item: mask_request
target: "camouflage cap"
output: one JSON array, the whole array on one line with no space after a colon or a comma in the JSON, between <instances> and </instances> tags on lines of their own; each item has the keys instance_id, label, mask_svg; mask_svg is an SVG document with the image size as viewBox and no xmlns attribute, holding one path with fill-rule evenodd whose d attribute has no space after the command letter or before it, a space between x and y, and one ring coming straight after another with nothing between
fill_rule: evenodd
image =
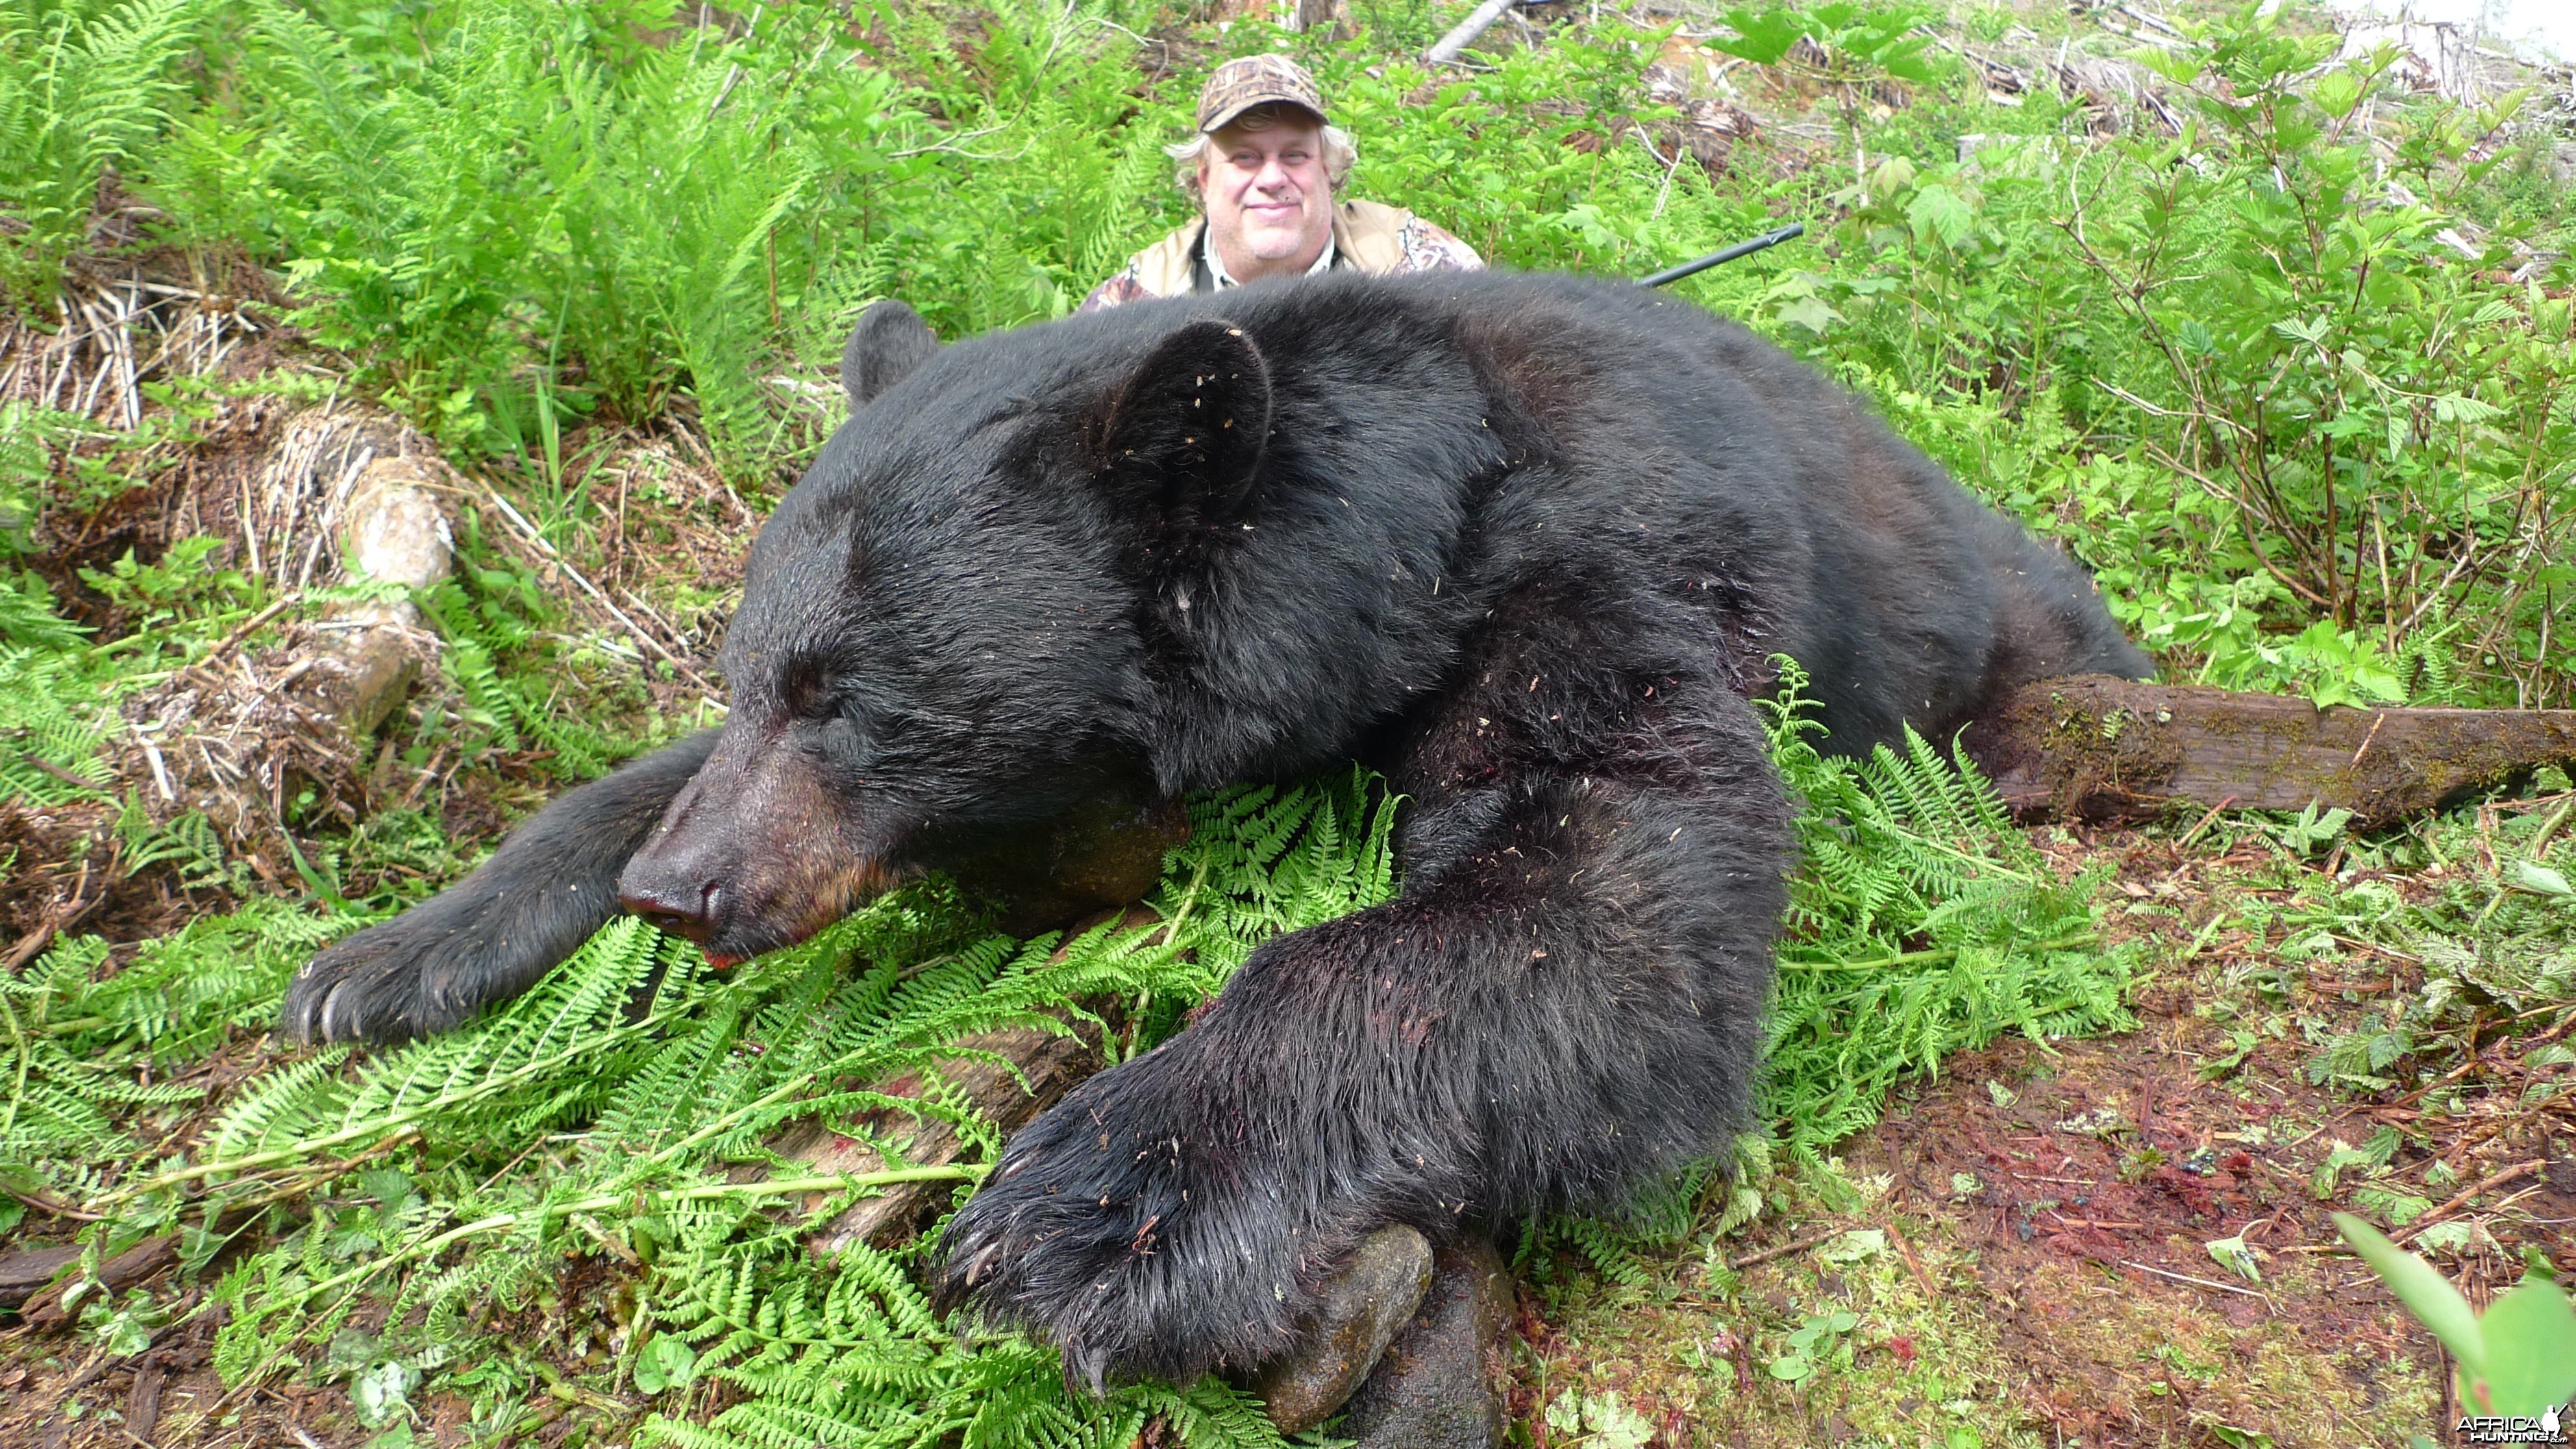
<instances>
[{"instance_id":1,"label":"camouflage cap","mask_svg":"<svg viewBox=\"0 0 2576 1449\"><path fill-rule=\"evenodd\" d=\"M1212 134L1254 107L1277 103L1293 104L1310 111L1321 121L1327 115L1319 86L1306 70L1288 57L1276 54L1261 54L1233 59L1216 68L1201 92L1196 113L1199 131Z\"/></svg>"}]
</instances>

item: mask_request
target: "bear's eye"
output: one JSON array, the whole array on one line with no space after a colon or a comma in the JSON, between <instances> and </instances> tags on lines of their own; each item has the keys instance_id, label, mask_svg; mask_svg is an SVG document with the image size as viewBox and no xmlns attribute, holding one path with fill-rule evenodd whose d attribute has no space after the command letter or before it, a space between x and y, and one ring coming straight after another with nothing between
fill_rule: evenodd
<instances>
[{"instance_id":1,"label":"bear's eye","mask_svg":"<svg viewBox=\"0 0 2576 1449\"><path fill-rule=\"evenodd\" d=\"M841 713L842 702L827 668L817 659L801 657L790 662L782 682L782 699L790 718L811 722L832 719Z\"/></svg>"}]
</instances>

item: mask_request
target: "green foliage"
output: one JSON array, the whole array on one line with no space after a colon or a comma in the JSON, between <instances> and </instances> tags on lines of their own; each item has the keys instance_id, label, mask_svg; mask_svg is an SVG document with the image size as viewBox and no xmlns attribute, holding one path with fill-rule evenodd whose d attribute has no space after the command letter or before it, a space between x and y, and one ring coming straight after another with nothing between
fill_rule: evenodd
<instances>
[{"instance_id":1,"label":"green foliage","mask_svg":"<svg viewBox=\"0 0 2576 1449\"><path fill-rule=\"evenodd\" d=\"M1207 1444L1276 1444L1259 1410L1225 1385L1129 1388L1102 1404L1068 1398L1052 1356L1019 1339L961 1344L930 1313L903 1260L861 1246L824 1262L799 1247L800 1229L895 1181L972 1182L1000 1139L948 1084L952 1065L984 1055L955 1041L1005 1027L1068 1032L1062 1014L1107 1031L1112 1056L1143 1049L1218 987L1260 941L1388 897L1393 805L1365 774L1291 790L1245 788L1191 802L1196 838L1170 858L1156 926L1017 941L987 934L944 885L887 896L813 941L718 978L695 951L622 917L525 996L460 1032L360 1059L340 1048L281 1063L233 1089L209 1115L195 1087L137 1085L138 1065L208 1051L229 1029L270 1019L293 965L358 918L324 918L269 900L148 944L115 975L94 938L60 945L0 992L22 1069L0 1124L0 1161L15 1181L94 1203L130 1233L166 1223L211 1224L232 1204L304 1198L308 1216L226 1274L216 1363L236 1383L309 1361L371 1393L488 1344L490 1316L547 1289L567 1252L593 1250L603 1219L641 1275L638 1337L667 1340L637 1372L664 1391L711 1377L734 1385L740 1402L706 1426L655 1419L646 1439L674 1444L767 1443L788 1432L861 1442L971 1424L978 1443L1126 1442L1155 1413ZM868 1177L800 1176L765 1145L790 1124L812 1120L857 1133L856 1115L883 1109L946 1122L970 1147L973 1161L913 1167L884 1142L889 1171ZM369 1302L391 1304L383 1339L342 1363L351 1314ZM155 1109L184 1104L197 1121L179 1128ZM876 1085L908 1076L922 1086L897 1097ZM560 1144L535 1168L518 1165L545 1142Z\"/></svg>"},{"instance_id":2,"label":"green foliage","mask_svg":"<svg viewBox=\"0 0 2576 1449\"><path fill-rule=\"evenodd\" d=\"M113 6L91 0L8 0L0 6L0 209L24 225L0 231L0 283L23 299L52 292L63 257L85 238L102 174L111 166L129 163L147 150L187 98L176 72L194 37L199 6L192 0L131 0Z\"/></svg>"},{"instance_id":3,"label":"green foliage","mask_svg":"<svg viewBox=\"0 0 2576 1449\"><path fill-rule=\"evenodd\" d=\"M2285 862L2336 850L2347 864L2340 880L2299 869L2288 878L2298 894L2276 913L2257 911L2249 923L2280 938L2253 978L2273 1005L2287 1005L2286 987L2303 972L2348 979L2355 973L2351 951L2392 954L2413 963L2409 975L2358 1019L2299 1018L2300 1033L2311 1050L2303 1070L2310 1083L2357 1095L2432 1084L2461 1064L2475 1041L2493 1047L2498 1020L2508 1032L2545 1033L2576 1009L2576 900L2548 889L2565 858L2564 829L2576 816L2564 798L2564 773L2551 770L2536 787L2558 808L2500 809L2488 815L2466 812L2417 821L2405 833L2345 834L2330 812L2277 822L2249 821L2241 840L2268 841ZM2236 1030L2240 1050L2250 1049L2260 1032L2288 1035L2292 1019L2255 1009ZM2430 891L2411 895L2376 877L2380 872L2421 871ZM2373 1168L2387 1163L2394 1136L2374 1140ZM2342 1166L2331 1157L2320 1190Z\"/></svg>"},{"instance_id":4,"label":"green foliage","mask_svg":"<svg viewBox=\"0 0 2576 1449\"><path fill-rule=\"evenodd\" d=\"M1846 1310L1806 1316L1799 1327L1786 1336L1784 1352L1770 1360L1766 1368L1772 1378L1796 1384L1813 1376L1822 1364L1833 1361L1838 1352L1845 1367L1851 1358L1844 1337L1858 1326L1858 1317Z\"/></svg>"},{"instance_id":5,"label":"green foliage","mask_svg":"<svg viewBox=\"0 0 2576 1449\"><path fill-rule=\"evenodd\" d=\"M361 1305L389 1304L385 1331L339 1368L360 1398L486 1349L492 1318L546 1291L564 1254L607 1244L639 1266L635 1386L659 1394L712 1378L733 1385L738 1402L707 1424L652 1419L646 1443L759 1445L802 1433L871 1442L971 1424L979 1442L1122 1442L1158 1413L1201 1443L1275 1443L1263 1417L1225 1386L1131 1387L1100 1403L1067 1398L1052 1356L1018 1338L961 1343L927 1309L904 1256L861 1247L821 1261L799 1247L802 1228L897 1180L971 1182L999 1136L943 1085L960 1037L1004 1027L1066 1031L1057 1011L1106 1029L1113 1057L1150 1047L1265 939L1390 897L1393 806L1365 774L1294 790L1244 789L1192 801L1194 840L1170 858L1153 928L1098 927L1072 942L986 937L943 887L916 887L883 899L814 941L717 979L694 952L621 918L527 995L458 1033L361 1059L337 1049L279 1065L234 1088L177 1155L151 1140L166 1105L204 1114L195 1090L135 1086L134 1064L181 1059L269 1016L295 960L354 923L266 903L152 943L113 976L95 940L59 946L2 995L27 1061L0 1157L127 1225L210 1224L233 1202L304 1199L308 1215L224 1277L217 1364L235 1383L333 1352ZM2002 1030L2077 1031L2115 1020L2116 971L2073 969L2066 938L2090 928L2080 891L2041 881L1987 795L1923 749L1860 766L1824 761L1805 745L1794 677L1777 726L1783 765L1811 802L1771 1091L1786 1143L1808 1154L1868 1118L1884 1080ZM947 1122L971 1147L966 1163L914 1168L887 1142L885 1174L803 1177L763 1145L798 1121L857 1131L854 1114L888 1109ZM1568 1218L1556 1230L1615 1278L1645 1281L1632 1230ZM1643 1218L1688 1226L1698 1178L1653 1197ZM1858 1086L1827 1080L1854 1072L1836 1042L1859 1039L1878 1059ZM873 1085L909 1075L924 1086L898 1098ZM557 1143L540 1169L516 1166L541 1142ZM2003 984L1961 976L1960 957Z\"/></svg>"},{"instance_id":6,"label":"green foliage","mask_svg":"<svg viewBox=\"0 0 2576 1449\"><path fill-rule=\"evenodd\" d=\"M2576 1310L2548 1277L2533 1275L2478 1314L2449 1282L2421 1259L2404 1251L2360 1218L2340 1213L2333 1215L2340 1232L2406 1306L2439 1339L2457 1365L2459 1398L2479 1414L2537 1419L2576 1398Z\"/></svg>"},{"instance_id":7,"label":"green foliage","mask_svg":"<svg viewBox=\"0 0 2576 1449\"><path fill-rule=\"evenodd\" d=\"M2191 121L2183 134L2081 139L2043 109L1949 121L1986 134L1970 159L1952 157L1946 137L1875 137L1865 173L1839 193L1844 262L1777 278L1761 301L1773 322L1883 400L1903 431L2044 528L2065 529L2098 574L2115 613L2169 665L2225 687L2299 690L2324 705L2453 696L2530 705L2565 696L2567 651L2542 646L2542 628L2576 583L2565 562L2576 521L2576 413L2565 404L2576 318L2561 286L2510 282L2505 232L2464 256L2455 226L2496 204L2483 145L2511 115L2510 99L2481 112L2384 93L2395 52L2325 65L2334 47L2250 6L2194 30L2190 45L2139 57L2165 73Z\"/></svg>"},{"instance_id":8,"label":"green foliage","mask_svg":"<svg viewBox=\"0 0 2576 1449\"><path fill-rule=\"evenodd\" d=\"M1811 40L1822 57L1824 74L1845 86L1887 77L1919 83L1933 82L1944 69L1929 53L1929 42L1918 30L1935 12L1909 4L1859 4L1830 0L1805 8L1776 4L1757 11L1746 6L1728 11L1723 18L1737 33L1736 39L1719 38L1707 42L1711 49L1764 65L1787 61L1800 39Z\"/></svg>"},{"instance_id":9,"label":"green foliage","mask_svg":"<svg viewBox=\"0 0 2576 1449\"><path fill-rule=\"evenodd\" d=\"M1794 881L1768 1046L1770 1104L1783 1143L1806 1157L1874 1121L1886 1090L1905 1074L1935 1070L1942 1057L2017 1030L2036 1040L2125 1028L2129 953L2100 944L2092 920L2099 871L2062 880L2010 822L1991 786L1961 757L1945 758L1909 731L1907 754L1881 747L1865 760L1824 757L1807 738L1822 727L1809 716L1802 671L1784 660L1781 696L1769 702L1774 758L1805 805L1797 821L1804 866Z\"/></svg>"},{"instance_id":10,"label":"green foliage","mask_svg":"<svg viewBox=\"0 0 2576 1449\"><path fill-rule=\"evenodd\" d=\"M819 368L866 301L903 295L947 337L1053 317L1189 209L1163 157L1206 70L1230 55L1285 47L1313 65L1363 152L1351 190L1415 207L1505 265L1633 275L1797 215L1817 237L1681 284L1832 368L1974 487L2080 550L2169 675L2338 702L2563 702L2572 469L2566 274L2499 282L2504 238L2576 235L2564 194L2520 151L2472 150L2495 119L2385 92L2386 57L2336 64L2271 19L2231 16L2164 61L2196 130L2104 139L2046 94L2009 113L1951 97L1910 7L1745 8L1725 49L1820 82L1848 125L1899 79L1914 104L1868 126L1864 163L1767 179L1774 151L1718 183L1675 154L1644 74L1673 37L1605 15L1437 74L1410 58L1453 17L1420 0L1356 0L1357 38L1289 34L1254 19L1149 43L1173 17L1141 1L939 7L788 0L722 23L664 0L545 7L509 0L0 1L0 244L13 291L41 295L84 236L103 177L157 208L157 236L288 277L301 324L506 490L568 552L593 520L565 436L579 422L692 429L751 497L815 446L842 406ZM1018 1338L962 1342L925 1310L909 1251L807 1255L802 1230L904 1173L965 1188L997 1138L943 1086L958 1035L999 1025L1106 1024L1113 1059L1151 1047L1264 939L1389 896L1391 805L1361 779L1203 798L1157 898L1169 938L1103 925L1072 944L991 939L941 890L911 890L725 981L629 922L610 928L530 995L453 1036L374 1057L310 1054L200 1092L172 1078L261 1028L309 951L463 869L433 818L396 812L302 847L331 910L264 897L139 944L71 938L0 987L0 1182L106 1211L93 1251L176 1229L189 1273L213 1260L227 1207L263 1213L222 1284L218 1367L235 1383L299 1368L397 1431L424 1382L478 1396L477 1429L505 1439L542 1367L573 1255L608 1255L622 1351L570 1393L650 1398L638 1443L1125 1443L1156 1414L1194 1443L1274 1443L1258 1411L1220 1384L1066 1399L1050 1356ZM1653 1193L1621 1223L1564 1218L1533 1235L1634 1286L1665 1245L1760 1211L1774 1144L1807 1178L1901 1078L2011 1030L2045 1038L2118 1028L2129 961L2094 938L2091 877L2061 880L1937 740L1851 762L1815 754L1792 679L1774 714L1774 752L1807 806L1769 1043L1768 1136ZM0 403L0 802L117 801L101 750L130 691L166 677L265 604L257 581L206 569L202 541L90 569L122 632L89 638L18 558L43 545L38 524L125 490L155 437ZM2425 961L2423 990L2357 1031L2311 1034L2313 1080L2347 1091L2422 1079L2483 1006L2542 1021L2570 995L2566 871L2525 821L2429 905L2347 891L2293 940L2374 939ZM401 758L536 750L562 779L593 776L638 743L594 703L641 699L631 667L599 673L533 576L483 544L464 515L458 577L423 595L445 676ZM956 1128L964 1161L858 1178L802 1179L765 1144L799 1120L845 1127L888 1105ZM128 801L101 869L161 865L248 892L200 817L154 826ZM2388 1174L2394 1136L2329 1155L2392 1220L2430 1207ZM2326 816L2261 827L2284 851L2395 855ZM150 1332L153 1304L96 1293L83 1314L103 1347ZM1622 1406L1573 1396L1547 1410L1564 1433L1628 1434ZM2440 238L2474 213L2496 236L2474 261ZM925 1085L898 1105L871 1086L909 1072ZM1956 159L1964 131L2021 131ZM1837 1351L1830 1318L1800 1350Z\"/></svg>"}]
</instances>

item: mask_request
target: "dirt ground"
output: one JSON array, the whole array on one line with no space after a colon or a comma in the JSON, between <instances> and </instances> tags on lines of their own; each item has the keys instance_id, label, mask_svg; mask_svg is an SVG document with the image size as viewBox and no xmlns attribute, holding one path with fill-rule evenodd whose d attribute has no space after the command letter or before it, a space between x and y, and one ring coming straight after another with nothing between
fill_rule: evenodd
<instances>
[{"instance_id":1,"label":"dirt ground","mask_svg":"<svg viewBox=\"0 0 2576 1449\"><path fill-rule=\"evenodd\" d=\"M1624 1287L1561 1255L1527 1264L1522 1275L1515 1432L1536 1449L1862 1444L1964 1446L2389 1445L2452 1442L2440 1351L2336 1238L2329 1213L2357 1209L2371 1181L2421 1180L2438 1159L2460 1190L2414 1222L2465 1226L2465 1244L2433 1258L2481 1304L2524 1272L2526 1247L2576 1273L2576 1114L2523 1059L2576 1023L2562 1003L2549 1030L2504 1036L2416 1090L2358 1098L2309 1084L2310 1036L2359 1021L2416 986L2416 966L2383 949L2279 969L2279 942L2231 923L2300 881L2261 845L2180 851L2166 834L2109 832L2083 839L2045 828L2035 834L2066 862L2108 853L2122 860L2112 930L2149 938L2134 1032L2084 1041L2004 1041L1899 1090L1880 1126L1847 1142L1826 1169L1765 1180L1766 1213L1742 1232L1647 1258L1649 1281ZM138 1356L115 1357L50 1318L0 1320L0 1444L47 1449L132 1445L362 1445L345 1388L276 1381L229 1394L211 1370L211 1320L183 1318ZM507 1443L616 1442L640 1410L573 1382L585 1369L579 1324L616 1285L604 1262L579 1261L519 1332L561 1349L560 1376L529 1388L541 1422ZM431 1391L416 1443L481 1444L463 1392ZM2330 1155L2393 1125L2403 1143L2381 1173L2346 1170L2318 1186ZM1796 1382L1775 1373L1795 1330L1848 1313ZM2306 1025L2240 1050L2232 1006L2282 1010ZM258 1063L265 1045L245 1039L203 1069L235 1075ZM2402 891L2430 889L2420 877L2383 877ZM2243 1245L2235 1268L2211 1243Z\"/></svg>"},{"instance_id":2,"label":"dirt ground","mask_svg":"<svg viewBox=\"0 0 2576 1449\"><path fill-rule=\"evenodd\" d=\"M2393 1125L2404 1138L2381 1181L2420 1180L2438 1159L2462 1190L2415 1222L2464 1224L2467 1247L2432 1257L2481 1306L2520 1278L2535 1247L2566 1276L2576 1265L2576 1115L2562 1096L2566 1067L2525 1071L2522 1058L2576 1023L2564 1002L2555 1029L2497 1041L2426 1088L2360 1100L2308 1084L2309 1042L2266 1034L2240 1058L2224 1007L2279 983L2265 940L2224 923L2250 899L2286 896L2259 851L2183 853L2166 838L2116 832L2055 850L2117 853L2120 893L2163 914L2144 919L2167 964L2150 968L2135 999L2141 1027L2118 1037L2044 1044L2016 1038L1946 1062L1940 1077L1899 1090L1882 1124L1842 1146L1831 1192L1788 1191L1791 1209L1720 1248L1742 1271L1714 1270L1702 1244L1662 1263L1650 1289L1620 1289L1580 1270L1523 1281L1525 1359L1516 1405L1537 1444L1626 1443L1618 1424L1652 1424L1653 1443L1675 1445L2390 1445L2455 1442L2440 1348L2339 1240L2329 1216L2351 1210L2382 1223L2349 1168L2318 1190L2330 1154ZM2292 969L2286 1009L2318 1027L2354 1024L2419 983L2396 953L2357 953ZM1766 1371L1809 1316L1851 1312L1841 1359L1793 1386ZM1567 1390L1617 1396L1633 1417L1577 1402L1578 1438L1547 1422ZM2466 1090L2463 1103L2438 1116L2418 1106L2434 1087ZM2232 1270L2208 1244L2240 1241L2250 1274ZM2180 959L2213 916L2221 922L2190 960Z\"/></svg>"},{"instance_id":3,"label":"dirt ground","mask_svg":"<svg viewBox=\"0 0 2576 1449\"><path fill-rule=\"evenodd\" d=\"M1647 1259L1649 1282L1622 1287L1565 1258L1530 1263L1523 1275L1517 1433L1543 1449L1803 1445L2403 1445L2419 1433L2449 1443L2439 1351L2335 1239L2328 1216L2379 1182L2357 1169L2319 1178L2331 1155L2394 1127L2403 1141L2379 1175L2407 1178L2438 1204L2418 1223L2465 1225L2465 1241L2435 1257L2481 1303L2523 1272L2526 1246L2576 1273L2576 1123L2563 1064L2532 1067L2524 1058L2576 1024L2562 1001L2543 1019L2479 1025L2421 1088L2349 1096L2307 1080L2317 1041L2368 1022L2421 990L2424 969L2406 952L2346 940L2327 953L2291 952L2279 915L2301 892L2379 884L2412 901L2439 894L2440 876L2287 864L2257 833L2177 845L2180 829L2070 833L2043 827L2033 837L2066 868L2108 855L2120 861L2109 934L2146 941L2135 1032L2095 1041L1999 1044L1899 1093L1881 1126L1845 1144L1833 1169L1765 1183L1766 1213L1741 1233ZM0 1316L0 1447L355 1445L375 1441L355 1424L345 1386L275 1381L227 1392L211 1366L212 1319L188 1319L206 1279L169 1302L174 1320L141 1355L112 1355L54 1315ZM753 512L678 429L609 425L572 438L590 520L568 554L681 659L705 673ZM0 827L18 848L0 885L0 947L19 965L60 934L98 932L123 946L233 903L162 868L120 872L112 807L80 803L43 812L0 806ZM441 1379L423 1395L419 1444L619 1442L641 1409L580 1385L597 1295L616 1291L585 1261L524 1332L560 1353L554 1378L527 1386L516 1440L469 1421L476 1385ZM39 566L65 579L130 546L148 561L176 518L211 505L273 418L220 419L107 510L44 520L57 547ZM349 790L401 800L431 788L459 852L495 837L545 790L536 749L478 761L346 762ZM511 545L582 628L608 629L542 555ZM263 1039L241 1036L194 1071L235 1080L270 1059ZM1794 1332L1837 1313L1803 1377L1777 1376ZM270 889L294 891L283 840L248 841ZM66 1241L78 1224L34 1214L11 1244ZM658 677L652 705L669 712L695 685ZM171 1286L166 1253L133 1286ZM282 660L247 650L240 666L258 678ZM453 707L433 685L414 697L414 711Z\"/></svg>"}]
</instances>

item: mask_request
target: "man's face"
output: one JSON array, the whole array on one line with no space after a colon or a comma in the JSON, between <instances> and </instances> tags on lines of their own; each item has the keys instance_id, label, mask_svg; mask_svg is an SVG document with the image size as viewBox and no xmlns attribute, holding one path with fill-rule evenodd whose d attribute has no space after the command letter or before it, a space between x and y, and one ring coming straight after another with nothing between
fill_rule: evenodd
<instances>
[{"instance_id":1,"label":"man's face","mask_svg":"<svg viewBox=\"0 0 2576 1449\"><path fill-rule=\"evenodd\" d=\"M1201 189L1211 236L1228 273L1240 282L1268 275L1301 272L1313 265L1331 236L1331 187L1323 156L1320 124L1292 109L1272 124L1254 131L1229 125L1213 134L1200 162Z\"/></svg>"}]
</instances>

